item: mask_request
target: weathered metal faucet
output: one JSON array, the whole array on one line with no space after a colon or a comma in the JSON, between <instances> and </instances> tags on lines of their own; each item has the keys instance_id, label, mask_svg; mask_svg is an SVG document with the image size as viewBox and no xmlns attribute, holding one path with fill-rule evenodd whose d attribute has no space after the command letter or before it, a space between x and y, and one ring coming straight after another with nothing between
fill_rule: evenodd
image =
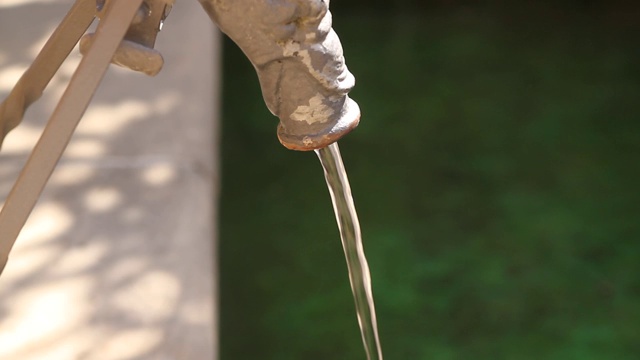
<instances>
[{"instance_id":1,"label":"weathered metal faucet","mask_svg":"<svg viewBox=\"0 0 640 360\"><path fill-rule=\"evenodd\" d=\"M278 138L285 147L296 150L312 150L324 147L334 142L358 125L360 114L357 104L346 95L356 82L345 64L341 44L333 29L328 0L199 0L208 14L231 39L236 42L253 64L257 72L265 102L272 113L279 117Z\"/></svg>"}]
</instances>

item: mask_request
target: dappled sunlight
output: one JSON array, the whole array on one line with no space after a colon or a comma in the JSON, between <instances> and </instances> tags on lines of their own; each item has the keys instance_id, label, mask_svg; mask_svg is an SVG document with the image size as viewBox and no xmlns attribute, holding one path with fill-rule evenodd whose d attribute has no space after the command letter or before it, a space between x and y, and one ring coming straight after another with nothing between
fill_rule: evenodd
<instances>
[{"instance_id":1,"label":"dappled sunlight","mask_svg":"<svg viewBox=\"0 0 640 360\"><path fill-rule=\"evenodd\" d=\"M89 354L92 350L92 344L96 343L103 335L96 329L88 328L81 332L75 332L71 329L66 330L66 332L58 331L50 336L33 343L28 347L26 347L21 351L14 353L12 358L23 360L30 360L53 359L58 360L81 359L77 354ZM59 336L63 334L68 336Z\"/></svg>"},{"instance_id":2,"label":"dappled sunlight","mask_svg":"<svg viewBox=\"0 0 640 360\"><path fill-rule=\"evenodd\" d=\"M16 353L21 352L33 342L37 342L83 324L88 318L92 308L88 302L79 302L77 298L87 298L92 288L92 278L88 276L77 276L63 280L46 282L12 294L4 300L8 315L2 322L0 326L0 357L5 358Z\"/></svg>"},{"instance_id":3,"label":"dappled sunlight","mask_svg":"<svg viewBox=\"0 0 640 360\"><path fill-rule=\"evenodd\" d=\"M108 255L109 251L108 243L104 242L93 241L85 244L79 247L73 247L68 249L64 249L64 251L55 263L55 267L51 267L50 270L51 275L55 277L60 276L72 276L79 273L88 271L100 264L101 261Z\"/></svg>"},{"instance_id":4,"label":"dappled sunlight","mask_svg":"<svg viewBox=\"0 0 640 360\"><path fill-rule=\"evenodd\" d=\"M195 359L215 359L214 297L213 236L212 153L203 152L185 155L180 149L185 146L183 132L195 132L194 142L210 143L214 132L212 101L213 74L203 69L212 64L212 59L189 56L178 39L191 39L196 31L211 29L211 23L196 2L175 6L170 19L176 24L171 33L162 34L170 45L160 49L168 64L158 77L152 78L114 67L110 68L15 245L6 268L0 279L0 360L54 360L87 359L121 360L174 358ZM4 100L71 4L67 1L1 0L0 9L0 101ZM29 108L22 124L9 133L0 152L0 206L6 197L81 59L76 48L49 84L42 98ZM21 39L6 39L4 31L19 18L30 19L28 31L15 33ZM209 46L200 46L204 54L213 53ZM193 163L206 170L202 174ZM204 40L213 40L208 32Z\"/></svg>"},{"instance_id":5,"label":"dappled sunlight","mask_svg":"<svg viewBox=\"0 0 640 360\"><path fill-rule=\"evenodd\" d=\"M14 154L12 155L24 154L29 153L39 138L42 130L41 126L36 126L27 123L15 128L6 138L2 146L2 155Z\"/></svg>"},{"instance_id":6,"label":"dappled sunlight","mask_svg":"<svg viewBox=\"0 0 640 360\"><path fill-rule=\"evenodd\" d=\"M90 211L95 212L105 212L114 209L118 205L122 203L123 199L121 193L115 188L106 187L104 188L94 188L88 191L84 197L85 208Z\"/></svg>"},{"instance_id":7,"label":"dappled sunlight","mask_svg":"<svg viewBox=\"0 0 640 360\"><path fill-rule=\"evenodd\" d=\"M138 274L135 279L124 286L117 292L111 296L114 308L123 313L133 317L141 317L146 321L163 321L172 316L177 304L180 299L181 287L179 282L175 275L165 271L158 270L154 270ZM145 297L151 297L155 302L143 303L136 300Z\"/></svg>"},{"instance_id":8,"label":"dappled sunlight","mask_svg":"<svg viewBox=\"0 0 640 360\"><path fill-rule=\"evenodd\" d=\"M147 184L155 186L161 186L165 185L169 183L176 178L176 168L170 164L166 163L158 163L150 166L142 172L142 178Z\"/></svg>"},{"instance_id":9,"label":"dappled sunlight","mask_svg":"<svg viewBox=\"0 0 640 360\"><path fill-rule=\"evenodd\" d=\"M49 186L71 186L83 183L87 181L96 174L96 169L86 166L86 164L78 163L68 163L57 167L49 181Z\"/></svg>"},{"instance_id":10,"label":"dappled sunlight","mask_svg":"<svg viewBox=\"0 0 640 360\"><path fill-rule=\"evenodd\" d=\"M30 244L20 239L12 252L12 265L11 272L3 273L2 278L2 284L5 286L10 286L25 278L38 270L48 268L58 257L61 250L58 246L46 244Z\"/></svg>"},{"instance_id":11,"label":"dappled sunlight","mask_svg":"<svg viewBox=\"0 0 640 360\"><path fill-rule=\"evenodd\" d=\"M106 340L106 344L100 348L100 354L99 359L114 360L137 359L150 352L162 342L163 338L163 332L157 329L143 328L133 329L117 332L111 337Z\"/></svg>"},{"instance_id":12,"label":"dappled sunlight","mask_svg":"<svg viewBox=\"0 0 640 360\"><path fill-rule=\"evenodd\" d=\"M24 72L28 68L28 64L20 64L7 67L0 69L0 91L6 92L10 91L20 78Z\"/></svg>"},{"instance_id":13,"label":"dappled sunlight","mask_svg":"<svg viewBox=\"0 0 640 360\"><path fill-rule=\"evenodd\" d=\"M130 125L131 121L144 119L151 114L151 109L149 105L141 101L132 100L128 100L119 104L101 105L92 106L88 109L82 122L77 130L77 135L110 135L122 130L123 127Z\"/></svg>"},{"instance_id":14,"label":"dappled sunlight","mask_svg":"<svg viewBox=\"0 0 640 360\"><path fill-rule=\"evenodd\" d=\"M63 206L55 202L46 202L39 205L32 213L25 227L21 232L17 242L19 244L39 244L47 242L51 239L55 238L69 231L74 224L74 218L72 213ZM15 251L18 253L20 252L20 247L17 247Z\"/></svg>"},{"instance_id":15,"label":"dappled sunlight","mask_svg":"<svg viewBox=\"0 0 640 360\"><path fill-rule=\"evenodd\" d=\"M97 140L82 139L82 140L75 141L69 145L65 151L65 156L72 158L95 158L106 154L106 149L103 143Z\"/></svg>"}]
</instances>

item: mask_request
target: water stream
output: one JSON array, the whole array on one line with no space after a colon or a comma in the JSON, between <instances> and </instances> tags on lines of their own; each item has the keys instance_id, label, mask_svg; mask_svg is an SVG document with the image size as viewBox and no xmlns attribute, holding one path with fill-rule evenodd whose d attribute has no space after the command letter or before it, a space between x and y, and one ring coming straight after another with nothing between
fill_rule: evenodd
<instances>
[{"instance_id":1,"label":"water stream","mask_svg":"<svg viewBox=\"0 0 640 360\"><path fill-rule=\"evenodd\" d=\"M329 146L316 151L324 169L325 177L331 196L346 259L351 287L353 293L359 326L368 360L382 360L383 358L378 333L376 316L371 285L371 279L368 264L364 253L359 223L349 183L337 143L333 143Z\"/></svg>"}]
</instances>

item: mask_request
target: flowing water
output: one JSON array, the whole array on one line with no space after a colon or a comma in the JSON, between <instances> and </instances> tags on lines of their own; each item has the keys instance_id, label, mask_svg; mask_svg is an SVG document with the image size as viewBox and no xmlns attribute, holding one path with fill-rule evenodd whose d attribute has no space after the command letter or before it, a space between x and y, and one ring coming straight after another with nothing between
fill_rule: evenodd
<instances>
[{"instance_id":1,"label":"flowing water","mask_svg":"<svg viewBox=\"0 0 640 360\"><path fill-rule=\"evenodd\" d=\"M316 151L324 169L325 177L331 196L346 259L350 282L355 302L358 321L368 360L383 360L378 333L369 269L363 248L360 228L347 176L337 143L333 143L329 146Z\"/></svg>"}]
</instances>

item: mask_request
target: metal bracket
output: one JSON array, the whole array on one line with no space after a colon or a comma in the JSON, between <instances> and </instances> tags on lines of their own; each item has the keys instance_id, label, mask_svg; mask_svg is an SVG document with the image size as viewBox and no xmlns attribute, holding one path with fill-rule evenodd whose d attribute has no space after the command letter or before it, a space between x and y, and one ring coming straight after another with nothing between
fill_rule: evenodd
<instances>
[{"instance_id":1,"label":"metal bracket","mask_svg":"<svg viewBox=\"0 0 640 360\"><path fill-rule=\"evenodd\" d=\"M169 14L175 0L144 0L137 12L123 40L117 50L112 60L112 63L138 72L142 72L150 76L155 76L160 72L164 64L164 60L161 54L154 47L157 36L162 27L164 21ZM87 52L93 41L95 34L86 34L80 41L80 51L83 55ZM98 0L97 5L98 10L97 15L101 20L104 17L105 5L114 0Z\"/></svg>"}]
</instances>

